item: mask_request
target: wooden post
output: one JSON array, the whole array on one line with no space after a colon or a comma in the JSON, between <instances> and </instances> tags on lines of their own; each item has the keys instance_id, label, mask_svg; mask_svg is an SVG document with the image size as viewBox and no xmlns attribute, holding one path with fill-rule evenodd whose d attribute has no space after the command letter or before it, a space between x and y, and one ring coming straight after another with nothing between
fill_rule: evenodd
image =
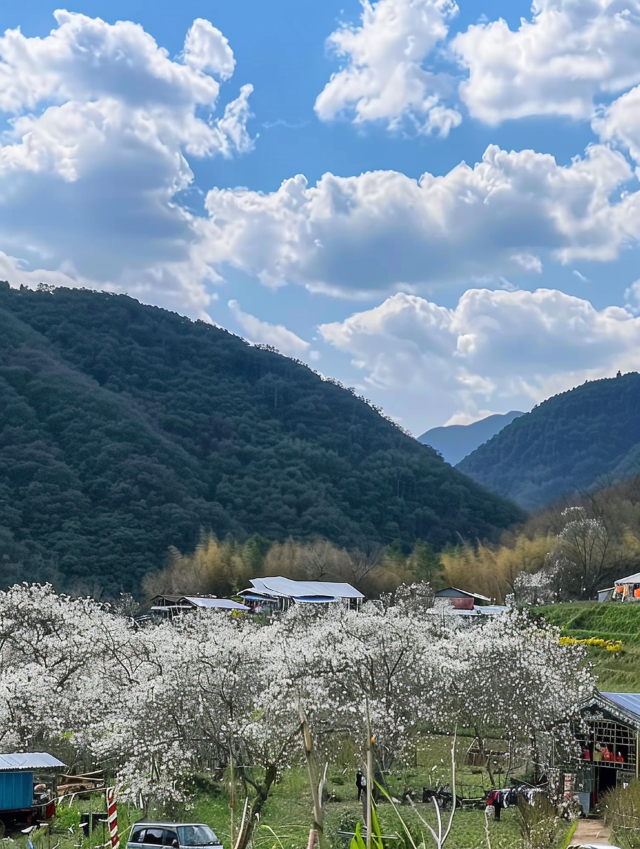
<instances>
[{"instance_id":1,"label":"wooden post","mask_svg":"<svg viewBox=\"0 0 640 849\"><path fill-rule=\"evenodd\" d=\"M324 818L323 795L328 765L327 763L321 778L315 762L312 736L303 710L299 708L300 725L307 764L310 786L313 804L314 827L310 832L309 841L317 844L319 849L323 849L326 845L323 822Z\"/></svg>"},{"instance_id":2,"label":"wooden post","mask_svg":"<svg viewBox=\"0 0 640 849\"><path fill-rule=\"evenodd\" d=\"M367 745L366 778L367 782L366 789L366 826L367 830L366 841L366 849L371 849L372 823L373 785L373 754L374 738L372 735L369 721L367 721L368 740Z\"/></svg>"}]
</instances>

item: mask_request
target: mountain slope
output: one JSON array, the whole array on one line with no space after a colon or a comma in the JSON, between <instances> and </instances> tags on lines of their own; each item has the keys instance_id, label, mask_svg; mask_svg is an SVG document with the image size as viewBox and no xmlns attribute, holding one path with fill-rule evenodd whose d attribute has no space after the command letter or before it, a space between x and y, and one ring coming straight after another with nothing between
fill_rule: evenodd
<instances>
[{"instance_id":1,"label":"mountain slope","mask_svg":"<svg viewBox=\"0 0 640 849\"><path fill-rule=\"evenodd\" d=\"M457 468L495 491L513 499L527 509L533 509L547 504L561 496L581 492L640 471L640 375L635 372L620 377L590 382L548 400L514 421L498 434L459 463Z\"/></svg>"},{"instance_id":2,"label":"mountain slope","mask_svg":"<svg viewBox=\"0 0 640 849\"><path fill-rule=\"evenodd\" d=\"M31 291L0 284L0 581L53 578L69 586L90 581L109 590L135 590L144 573L163 564L169 546L193 550L202 529L241 539L255 533L271 539L323 536L340 545L356 546L370 540L411 542L421 537L438 548L458 538L494 537L522 514L514 505L488 492L445 464L433 450L416 442L347 390L321 378L305 366L269 350L254 347L223 330L118 296L79 290Z\"/></svg>"},{"instance_id":3,"label":"mountain slope","mask_svg":"<svg viewBox=\"0 0 640 849\"><path fill-rule=\"evenodd\" d=\"M478 447L490 439L516 418L523 414L517 411L512 411L506 414L495 414L468 425L452 425L433 428L418 437L419 441L432 447L439 452L448 463L455 465Z\"/></svg>"}]
</instances>

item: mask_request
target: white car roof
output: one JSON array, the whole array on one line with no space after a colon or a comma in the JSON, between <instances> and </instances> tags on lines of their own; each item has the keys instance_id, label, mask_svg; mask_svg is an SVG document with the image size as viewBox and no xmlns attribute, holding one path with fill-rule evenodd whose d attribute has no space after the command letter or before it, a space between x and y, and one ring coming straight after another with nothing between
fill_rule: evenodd
<instances>
[{"instance_id":1,"label":"white car roof","mask_svg":"<svg viewBox=\"0 0 640 849\"><path fill-rule=\"evenodd\" d=\"M619 847L616 847L611 844L607 843L586 843L581 844L571 844L570 849L619 849Z\"/></svg>"}]
</instances>

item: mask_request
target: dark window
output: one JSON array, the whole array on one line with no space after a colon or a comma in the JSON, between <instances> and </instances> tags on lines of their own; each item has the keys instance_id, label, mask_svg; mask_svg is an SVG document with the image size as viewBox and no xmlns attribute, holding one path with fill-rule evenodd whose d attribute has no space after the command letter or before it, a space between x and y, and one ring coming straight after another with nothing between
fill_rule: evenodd
<instances>
[{"instance_id":1,"label":"dark window","mask_svg":"<svg viewBox=\"0 0 640 849\"><path fill-rule=\"evenodd\" d=\"M163 846L172 846L174 841L177 843L178 841L177 832L168 829L164 829L164 835Z\"/></svg>"},{"instance_id":2,"label":"dark window","mask_svg":"<svg viewBox=\"0 0 640 849\"><path fill-rule=\"evenodd\" d=\"M162 845L163 835L163 829L155 828L147 828L143 843L146 845Z\"/></svg>"}]
</instances>

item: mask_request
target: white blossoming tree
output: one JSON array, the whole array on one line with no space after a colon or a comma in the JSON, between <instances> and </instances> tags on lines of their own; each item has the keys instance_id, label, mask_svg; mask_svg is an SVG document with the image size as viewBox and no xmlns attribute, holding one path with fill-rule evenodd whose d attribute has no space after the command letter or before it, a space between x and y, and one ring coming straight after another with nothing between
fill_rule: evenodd
<instances>
[{"instance_id":1,"label":"white blossoming tree","mask_svg":"<svg viewBox=\"0 0 640 849\"><path fill-rule=\"evenodd\" d=\"M187 799L195 772L206 768L220 773L232 761L252 803L244 844L282 768L303 759L300 719L304 714L318 757L330 758L333 741L349 736L365 751L370 727L379 764L383 770L410 751L417 738L430 728L452 733L456 726L472 728L483 745L498 728L510 745L537 764L545 764L544 739L564 739L568 718L593 685L579 649L559 646L557 630L538 626L517 612L464 627L453 616L449 622L431 614L428 588L414 587L380 603L368 603L359 611L298 606L267 627L223 613L193 613L176 622L139 629L128 618L92 601L56 595L52 588L22 585L0 594L0 730L3 747L25 747L61 739L115 772L124 798L169 804Z\"/></svg>"},{"instance_id":2,"label":"white blossoming tree","mask_svg":"<svg viewBox=\"0 0 640 849\"><path fill-rule=\"evenodd\" d=\"M514 611L456 633L454 650L465 667L463 675L457 681L457 694L455 698L450 687L447 716L461 727L470 728L474 733L482 751L497 730L517 758L530 760L537 771L550 765L550 743L569 745L571 740L570 718L594 688L593 679L582 648L559 645L560 631L555 627L536 625L525 613Z\"/></svg>"}]
</instances>

